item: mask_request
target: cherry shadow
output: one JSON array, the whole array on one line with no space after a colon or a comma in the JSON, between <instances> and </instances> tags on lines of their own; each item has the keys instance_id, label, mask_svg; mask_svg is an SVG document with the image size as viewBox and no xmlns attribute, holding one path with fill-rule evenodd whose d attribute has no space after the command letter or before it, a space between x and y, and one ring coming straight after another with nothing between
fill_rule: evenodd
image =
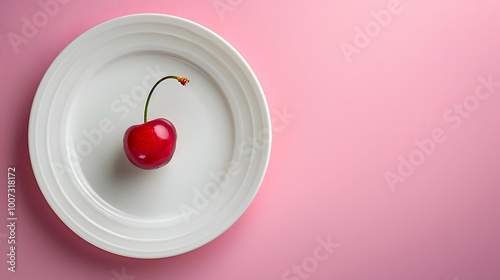
<instances>
[{"instance_id":1,"label":"cherry shadow","mask_svg":"<svg viewBox=\"0 0 500 280\"><path fill-rule=\"evenodd\" d=\"M134 166L127 158L123 150L119 150L121 151L114 154L114 163L112 175L115 180L119 181L128 180L134 178L146 177L149 171L142 170Z\"/></svg>"}]
</instances>

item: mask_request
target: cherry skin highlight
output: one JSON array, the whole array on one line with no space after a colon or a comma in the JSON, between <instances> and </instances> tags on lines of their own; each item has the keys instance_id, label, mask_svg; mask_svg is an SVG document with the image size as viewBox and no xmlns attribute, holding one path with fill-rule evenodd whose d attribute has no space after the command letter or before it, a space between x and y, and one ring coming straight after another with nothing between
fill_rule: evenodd
<instances>
[{"instance_id":1,"label":"cherry skin highlight","mask_svg":"<svg viewBox=\"0 0 500 280\"><path fill-rule=\"evenodd\" d=\"M128 159L133 165L146 170L157 169L169 163L173 156L175 151L177 138L177 132L175 126L168 119L160 118L154 120L148 121L147 116L148 107L151 96L154 90L159 83L167 79L176 79L183 87L190 81L186 78L177 76L166 76L161 79L154 85L149 94L146 103L144 113L144 123L132 126L127 129L124 135L123 142L123 148Z\"/></svg>"},{"instance_id":2,"label":"cherry skin highlight","mask_svg":"<svg viewBox=\"0 0 500 280\"><path fill-rule=\"evenodd\" d=\"M177 133L173 124L169 121L163 118L160 118L138 125L131 126L125 133L124 140L124 149L128 159L131 163L140 168L148 170L160 168L168 163L172 158L176 147Z\"/></svg>"}]
</instances>

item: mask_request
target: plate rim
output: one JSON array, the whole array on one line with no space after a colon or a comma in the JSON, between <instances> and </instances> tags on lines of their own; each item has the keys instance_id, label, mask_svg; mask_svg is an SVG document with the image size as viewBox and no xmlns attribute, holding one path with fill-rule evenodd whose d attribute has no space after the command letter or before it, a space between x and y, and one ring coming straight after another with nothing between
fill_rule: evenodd
<instances>
[{"instance_id":1,"label":"plate rim","mask_svg":"<svg viewBox=\"0 0 500 280\"><path fill-rule=\"evenodd\" d=\"M271 146L272 140L271 121L268 104L263 90L254 72L248 63L235 48L220 36L206 27L193 21L181 17L156 13L137 13L113 18L98 24L88 29L78 36L63 49L52 62L46 71L36 91L30 112L28 131L28 145L31 164L37 183L45 199L58 218L76 234L91 244L105 251L119 255L133 258L152 259L170 257L186 253L201 247L209 243L228 230L246 211L254 199L263 182L271 156ZM36 118L41 108L40 104L44 90L57 68L77 45L82 40L94 33L104 26L111 24L126 24L134 23L134 20L158 19L159 18L170 20L170 24L175 21L180 24L189 25L196 29L196 33L205 33L207 37L217 40L217 44L223 44L232 51L230 55L234 55L238 58L236 62L241 66L245 68L246 79L252 82L252 88L256 85L260 112L262 115L262 121L267 124L269 130L266 148L260 151L263 161L260 165L260 176L253 182L256 182L256 188L250 194L249 199L244 200L245 204L239 208L241 213L236 212L226 216L225 220L232 218L231 222L223 224L222 228L215 234L212 233L208 240L197 242L203 244L191 244L178 252L169 254L145 254L142 250L139 254L135 254L130 251L111 250L95 242L91 237L83 235L79 226L73 219L67 217L68 213L60 213L65 211L64 210L51 192L50 187L43 186L45 180L41 166L41 159L37 153L38 147L36 139Z\"/></svg>"}]
</instances>

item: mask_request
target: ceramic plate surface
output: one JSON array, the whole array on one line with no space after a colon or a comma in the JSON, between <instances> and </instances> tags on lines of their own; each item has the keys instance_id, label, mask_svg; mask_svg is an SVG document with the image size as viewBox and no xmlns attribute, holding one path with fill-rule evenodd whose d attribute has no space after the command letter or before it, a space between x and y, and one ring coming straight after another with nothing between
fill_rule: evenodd
<instances>
[{"instance_id":1,"label":"ceramic plate surface","mask_svg":"<svg viewBox=\"0 0 500 280\"><path fill-rule=\"evenodd\" d=\"M269 161L271 141L271 126L269 112L263 92L256 77L248 65L235 49L213 32L195 23L176 17L154 14L138 14L114 19L99 25L84 33L63 50L48 69L36 93L30 117L29 144L32 166L40 188L47 201L63 222L77 234L95 246L116 254L138 258L159 258L182 254L206 244L227 230L246 210L260 187ZM133 166L125 157L122 144L124 131L130 126L141 123L146 97L153 84L165 75L178 75L188 77L191 82L183 88L174 80L166 80L155 89L149 108L149 119L167 117L176 127L178 135L176 152L170 163L164 167L153 171L144 171Z\"/></svg>"}]
</instances>

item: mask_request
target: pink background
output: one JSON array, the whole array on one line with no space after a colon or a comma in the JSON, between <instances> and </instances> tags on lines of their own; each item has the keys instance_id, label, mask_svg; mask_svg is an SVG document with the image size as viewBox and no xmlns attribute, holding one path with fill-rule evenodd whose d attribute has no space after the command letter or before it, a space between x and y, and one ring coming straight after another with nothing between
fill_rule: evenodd
<instances>
[{"instance_id":1,"label":"pink background","mask_svg":"<svg viewBox=\"0 0 500 280\"><path fill-rule=\"evenodd\" d=\"M69 0L25 43L13 47L7 35L13 33L22 36L23 18L33 22L33 16L43 10L38 1L2 1L0 5L0 31L2 106L1 168L4 187L0 193L0 279L101 279L105 280L190 279L228 279L461 280L500 279L500 83L500 4L491 0L438 1L382 0L258 1L243 0L169 1ZM266 178L255 200L239 221L223 235L202 248L177 257L154 260L139 260L116 256L98 249L79 238L60 221L44 200L31 171L27 147L27 129L30 107L37 87L48 66L62 49L79 35L97 24L119 16L145 12L169 14L193 20L215 31L235 47L251 65L264 89L274 121L272 155ZM6 172L8 165L17 167L17 273L7 271L7 209ZM478 77L495 81L488 87L482 86ZM319 240L329 241L336 246L325 250ZM442 132L439 143L431 139L435 130ZM394 174L392 185L386 181L387 172ZM457 111L465 100L462 115ZM427 146L418 148L417 139ZM217 10L215 4L226 9Z\"/></svg>"}]
</instances>

